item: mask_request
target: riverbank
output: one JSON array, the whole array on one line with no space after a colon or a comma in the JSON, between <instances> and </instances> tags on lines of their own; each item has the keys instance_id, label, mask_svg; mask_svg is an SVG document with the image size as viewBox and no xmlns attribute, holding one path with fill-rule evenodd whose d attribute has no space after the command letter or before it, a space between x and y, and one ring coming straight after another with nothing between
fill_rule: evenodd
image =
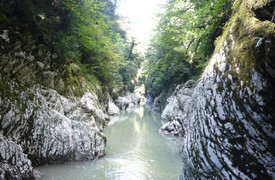
<instances>
[{"instance_id":1,"label":"riverbank","mask_svg":"<svg viewBox=\"0 0 275 180\"><path fill-rule=\"evenodd\" d=\"M180 143L178 139L171 137L167 137L161 136L158 132L158 130L161 126L160 115L153 114L142 107L139 107L129 112L122 112L117 121L105 129L104 133L108 139L106 149L106 156L93 162L85 162L71 163L60 165L45 166L36 168L44 174L41 180L54 178L55 180L68 179L107 179L136 179L140 180L145 179L150 179L169 180L178 179L182 165L179 154L180 147Z\"/></svg>"}]
</instances>

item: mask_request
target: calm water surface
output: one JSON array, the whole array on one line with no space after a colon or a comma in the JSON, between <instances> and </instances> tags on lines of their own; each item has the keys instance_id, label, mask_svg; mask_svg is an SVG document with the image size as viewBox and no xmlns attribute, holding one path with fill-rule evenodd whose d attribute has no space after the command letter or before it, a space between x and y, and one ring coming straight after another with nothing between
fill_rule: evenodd
<instances>
[{"instance_id":1,"label":"calm water surface","mask_svg":"<svg viewBox=\"0 0 275 180\"><path fill-rule=\"evenodd\" d=\"M168 137L164 137L157 132L161 125L160 117L154 116L151 112L147 112L142 106L129 113L122 114L117 121L111 121L111 125L103 131L107 138L107 148L106 146L107 155L101 159L91 162L84 162L70 163L59 165L50 165L37 168L43 175L42 180L93 180L148 180L177 180L181 170L182 164L179 156L180 142L178 139Z\"/></svg>"}]
</instances>

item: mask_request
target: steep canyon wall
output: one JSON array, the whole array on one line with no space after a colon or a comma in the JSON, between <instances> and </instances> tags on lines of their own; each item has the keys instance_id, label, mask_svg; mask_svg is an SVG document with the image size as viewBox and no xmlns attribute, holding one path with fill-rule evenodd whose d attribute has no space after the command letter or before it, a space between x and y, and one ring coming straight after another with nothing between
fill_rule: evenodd
<instances>
[{"instance_id":1,"label":"steep canyon wall","mask_svg":"<svg viewBox=\"0 0 275 180\"><path fill-rule=\"evenodd\" d=\"M105 153L106 138L101 132L109 118L107 111L109 104L112 104L109 96L106 96L106 103L100 101L98 95L101 91L95 87L83 77L79 67L71 62L62 60L57 54L52 54L48 48L38 42L30 33L23 34L11 27L10 29L0 29L0 107L0 158L1 162L0 171L0 179L9 179L34 178L32 166L69 161L94 159L103 156Z\"/></svg>"},{"instance_id":2,"label":"steep canyon wall","mask_svg":"<svg viewBox=\"0 0 275 180\"><path fill-rule=\"evenodd\" d=\"M168 104L165 108L162 114L162 118L165 123L160 130L161 133L172 134L182 137L183 143L181 155L184 163L181 179L275 179L275 113L274 109L275 105L275 23L270 21L273 15L275 2L271 0L260 1L252 0L243 1L237 0L234 4L234 11L230 21L226 25L223 35L217 40L216 49L209 63L202 76L198 82L190 81L185 84L183 88L177 88L173 95L168 99Z\"/></svg>"}]
</instances>

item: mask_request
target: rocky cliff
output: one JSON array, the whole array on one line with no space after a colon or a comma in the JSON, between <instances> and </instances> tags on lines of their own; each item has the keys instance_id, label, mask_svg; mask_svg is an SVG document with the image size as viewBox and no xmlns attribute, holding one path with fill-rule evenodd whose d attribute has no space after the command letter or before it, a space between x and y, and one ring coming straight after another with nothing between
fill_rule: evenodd
<instances>
[{"instance_id":1,"label":"rocky cliff","mask_svg":"<svg viewBox=\"0 0 275 180\"><path fill-rule=\"evenodd\" d=\"M180 179L275 179L275 150L274 146L275 142L275 112L274 114L275 100L275 23L269 20L274 20L274 0L266 0L262 1L250 0L245 1L237 0L234 4L234 10L230 21L226 25L223 35L217 40L216 49L206 69L197 84L193 81L187 82L182 88L178 87L174 93L168 100L168 104L161 115L165 125L159 130L163 133L169 133L182 137L183 143L181 155L184 163L183 170Z\"/></svg>"},{"instance_id":2,"label":"rocky cliff","mask_svg":"<svg viewBox=\"0 0 275 180\"><path fill-rule=\"evenodd\" d=\"M60 56L53 54L47 47L39 43L30 33L23 34L16 30L16 28L4 29L0 29L0 127L0 179L28 179L34 177L32 166L69 161L93 159L103 156L105 153L106 138L101 132L109 118L108 111L111 112L114 107L109 96L105 96L104 100L100 101L97 94L101 93L99 89L85 79L82 75L79 67L67 60L62 60Z\"/></svg>"}]
</instances>

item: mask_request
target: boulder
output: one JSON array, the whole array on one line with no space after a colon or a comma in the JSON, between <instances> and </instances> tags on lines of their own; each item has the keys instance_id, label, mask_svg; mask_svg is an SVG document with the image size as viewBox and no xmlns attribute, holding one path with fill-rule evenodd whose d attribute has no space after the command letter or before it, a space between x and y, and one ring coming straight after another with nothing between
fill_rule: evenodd
<instances>
[{"instance_id":1,"label":"boulder","mask_svg":"<svg viewBox=\"0 0 275 180\"><path fill-rule=\"evenodd\" d=\"M41 165L47 163L57 163L69 161L95 159L105 155L106 138L101 132L96 122L96 118L105 119L107 116L100 107L96 95L89 93L85 94L79 101L73 100L60 95L55 90L49 89L42 89L38 85L31 88L26 88L11 80L7 81L3 76L0 76L2 90L0 94L0 103L1 109L0 126L3 131L4 136L14 139L17 146L21 148L28 156L34 166ZM14 99L11 99L11 92Z\"/></svg>"},{"instance_id":2,"label":"boulder","mask_svg":"<svg viewBox=\"0 0 275 180\"><path fill-rule=\"evenodd\" d=\"M12 141L8 140L9 139L4 138L2 134L0 134L0 164L1 162L0 171L0 178L1 180L10 179L33 179L34 177L33 168L31 162L27 157L27 155L23 153L21 146Z\"/></svg>"},{"instance_id":3,"label":"boulder","mask_svg":"<svg viewBox=\"0 0 275 180\"><path fill-rule=\"evenodd\" d=\"M120 111L118 107L111 101L109 101L108 106L108 114L111 116L119 115L120 113Z\"/></svg>"},{"instance_id":4,"label":"boulder","mask_svg":"<svg viewBox=\"0 0 275 180\"><path fill-rule=\"evenodd\" d=\"M129 94L123 97L118 97L115 101L116 106L121 110L129 110L140 103L140 97L137 95L133 94Z\"/></svg>"}]
</instances>

